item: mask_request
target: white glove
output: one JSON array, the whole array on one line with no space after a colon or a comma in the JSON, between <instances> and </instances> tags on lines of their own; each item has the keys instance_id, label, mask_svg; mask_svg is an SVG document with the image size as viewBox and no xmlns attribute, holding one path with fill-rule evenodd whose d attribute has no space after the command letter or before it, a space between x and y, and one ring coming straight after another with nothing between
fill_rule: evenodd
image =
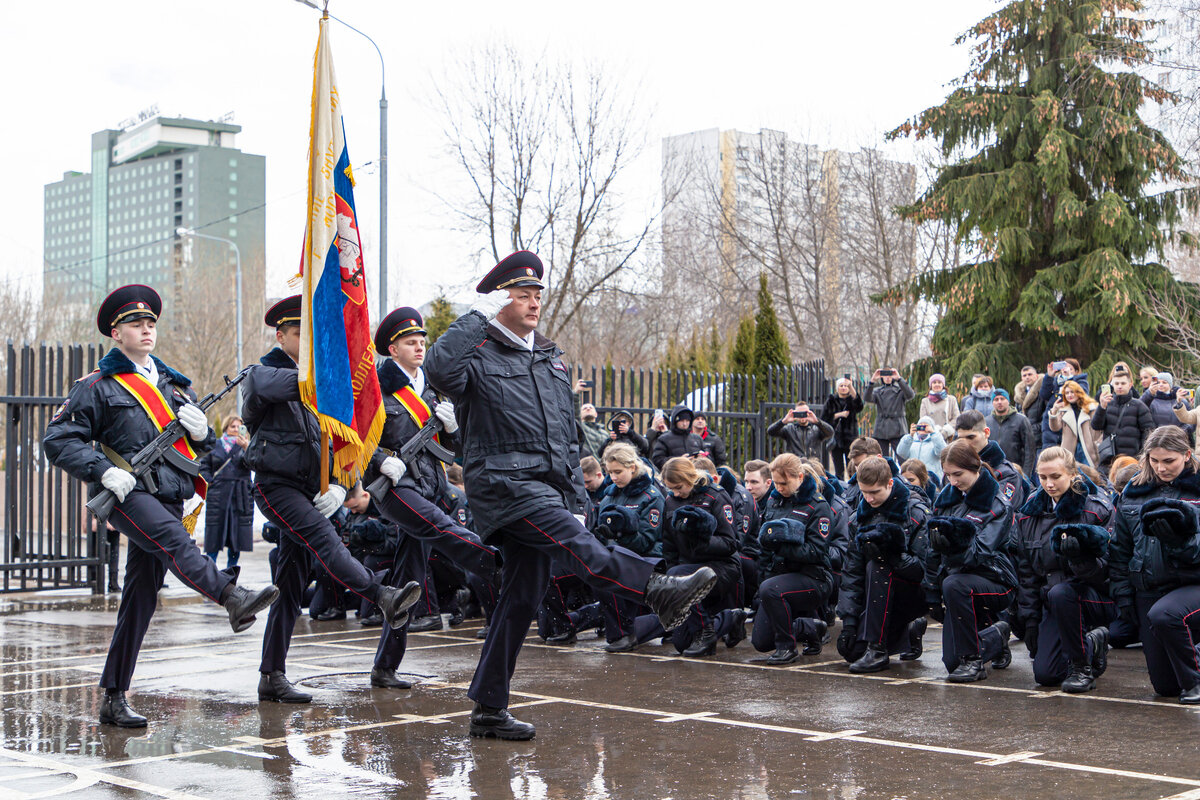
<instances>
[{"instance_id":1,"label":"white glove","mask_svg":"<svg viewBox=\"0 0 1200 800\"><path fill-rule=\"evenodd\" d=\"M437 417L442 423L446 432L453 435L459 428L455 415L455 410L453 404L449 401L441 401L435 407L434 412Z\"/></svg>"},{"instance_id":2,"label":"white glove","mask_svg":"<svg viewBox=\"0 0 1200 800\"><path fill-rule=\"evenodd\" d=\"M316 510L327 518L331 517L344 502L346 497L347 490L339 484L331 484L325 493L318 493L313 499Z\"/></svg>"},{"instance_id":3,"label":"white glove","mask_svg":"<svg viewBox=\"0 0 1200 800\"><path fill-rule=\"evenodd\" d=\"M479 312L486 319L490 320L495 318L501 309L508 305L512 299L511 295L505 290L497 290L490 293L482 295L471 305L470 310Z\"/></svg>"},{"instance_id":4,"label":"white glove","mask_svg":"<svg viewBox=\"0 0 1200 800\"><path fill-rule=\"evenodd\" d=\"M136 479L131 473L117 467L111 467L102 474L101 481L102 485L114 494L118 502L123 502L127 495L132 491L136 484Z\"/></svg>"},{"instance_id":5,"label":"white glove","mask_svg":"<svg viewBox=\"0 0 1200 800\"><path fill-rule=\"evenodd\" d=\"M406 473L407 467L405 463L400 459L393 456L389 456L384 459L380 466L380 472L392 481L393 486L397 485Z\"/></svg>"},{"instance_id":6,"label":"white glove","mask_svg":"<svg viewBox=\"0 0 1200 800\"><path fill-rule=\"evenodd\" d=\"M176 415L189 437L194 441L202 441L207 438L209 429L207 418L197 405L189 403L181 407Z\"/></svg>"}]
</instances>

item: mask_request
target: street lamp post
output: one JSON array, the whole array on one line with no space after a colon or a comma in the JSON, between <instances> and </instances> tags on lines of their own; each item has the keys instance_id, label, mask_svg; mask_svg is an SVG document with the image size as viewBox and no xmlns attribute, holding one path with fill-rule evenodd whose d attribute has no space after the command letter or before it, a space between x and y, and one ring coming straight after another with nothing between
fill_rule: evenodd
<instances>
[{"instance_id":1,"label":"street lamp post","mask_svg":"<svg viewBox=\"0 0 1200 800\"><path fill-rule=\"evenodd\" d=\"M224 243L232 247L235 255L236 275L236 365L239 373L243 367L243 325L242 286L242 271L239 248L234 241L221 237L199 233L192 229L181 227L176 229L177 236L182 237L187 236L211 240Z\"/></svg>"},{"instance_id":2,"label":"street lamp post","mask_svg":"<svg viewBox=\"0 0 1200 800\"><path fill-rule=\"evenodd\" d=\"M310 0L295 0L297 2L323 12L327 16L367 39L375 48L381 63L380 138L379 172L380 176L379 267L379 304L378 315L380 319L388 313L387 264L388 240L387 236L388 218L388 175L387 130L386 70L381 50L375 41L367 34L342 20L329 14L327 8L323 8Z\"/></svg>"}]
</instances>

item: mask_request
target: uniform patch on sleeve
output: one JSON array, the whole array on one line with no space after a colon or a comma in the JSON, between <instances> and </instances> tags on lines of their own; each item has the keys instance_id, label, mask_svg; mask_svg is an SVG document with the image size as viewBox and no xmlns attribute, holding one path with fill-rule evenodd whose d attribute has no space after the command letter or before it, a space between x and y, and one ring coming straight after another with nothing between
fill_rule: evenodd
<instances>
[{"instance_id":1,"label":"uniform patch on sleeve","mask_svg":"<svg viewBox=\"0 0 1200 800\"><path fill-rule=\"evenodd\" d=\"M68 398L57 409L52 417L51 421L56 422L64 415L67 410L69 402Z\"/></svg>"},{"instance_id":2,"label":"uniform patch on sleeve","mask_svg":"<svg viewBox=\"0 0 1200 800\"><path fill-rule=\"evenodd\" d=\"M466 517L466 513L465 509L459 508L456 512L457 517L460 525L462 525L465 527L467 521Z\"/></svg>"},{"instance_id":3,"label":"uniform patch on sleeve","mask_svg":"<svg viewBox=\"0 0 1200 800\"><path fill-rule=\"evenodd\" d=\"M1015 492L1015 488L1013 484L1006 482L1002 490L1002 496L1006 502L1011 502Z\"/></svg>"},{"instance_id":4,"label":"uniform patch on sleeve","mask_svg":"<svg viewBox=\"0 0 1200 800\"><path fill-rule=\"evenodd\" d=\"M830 528L830 519L821 516L818 523L818 529L820 534L823 538L827 538Z\"/></svg>"},{"instance_id":5,"label":"uniform patch on sleeve","mask_svg":"<svg viewBox=\"0 0 1200 800\"><path fill-rule=\"evenodd\" d=\"M733 522L733 508L729 505L723 505L723 511L724 515L728 523L732 526Z\"/></svg>"},{"instance_id":6,"label":"uniform patch on sleeve","mask_svg":"<svg viewBox=\"0 0 1200 800\"><path fill-rule=\"evenodd\" d=\"M652 508L649 512L648 518L650 527L658 527L661 518L661 514L659 508Z\"/></svg>"}]
</instances>

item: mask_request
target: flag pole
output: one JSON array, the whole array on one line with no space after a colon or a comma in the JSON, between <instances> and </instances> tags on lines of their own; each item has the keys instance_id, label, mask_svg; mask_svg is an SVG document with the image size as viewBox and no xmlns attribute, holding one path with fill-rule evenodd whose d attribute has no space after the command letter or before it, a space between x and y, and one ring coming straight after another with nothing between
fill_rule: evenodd
<instances>
[{"instance_id":1,"label":"flag pole","mask_svg":"<svg viewBox=\"0 0 1200 800\"><path fill-rule=\"evenodd\" d=\"M328 466L329 458L329 437L321 430L321 452L320 456L321 462L321 468L320 489L322 494L326 493L329 489L329 470Z\"/></svg>"}]
</instances>

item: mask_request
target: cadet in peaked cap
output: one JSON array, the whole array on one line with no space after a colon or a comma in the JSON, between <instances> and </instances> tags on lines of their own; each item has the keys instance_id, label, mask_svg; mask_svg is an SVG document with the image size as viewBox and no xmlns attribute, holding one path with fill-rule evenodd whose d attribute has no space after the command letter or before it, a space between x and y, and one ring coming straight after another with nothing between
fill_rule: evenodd
<instances>
[{"instance_id":1,"label":"cadet in peaked cap","mask_svg":"<svg viewBox=\"0 0 1200 800\"><path fill-rule=\"evenodd\" d=\"M273 327L277 329L290 325L300 326L301 306L301 296L297 294L278 301L267 311L264 317L264 324L269 327Z\"/></svg>"},{"instance_id":2,"label":"cadet in peaked cap","mask_svg":"<svg viewBox=\"0 0 1200 800\"><path fill-rule=\"evenodd\" d=\"M162 303L159 294L149 286L134 284L121 287L110 293L100 305L97 316L97 327L104 336L111 336L112 330L118 324L144 318L158 319L161 313Z\"/></svg>"},{"instance_id":3,"label":"cadet in peaked cap","mask_svg":"<svg viewBox=\"0 0 1200 800\"><path fill-rule=\"evenodd\" d=\"M541 260L535 253L523 250L515 252L498 263L477 285L476 291L482 295L499 290L526 287L546 288L541 280L545 271Z\"/></svg>"},{"instance_id":4,"label":"cadet in peaked cap","mask_svg":"<svg viewBox=\"0 0 1200 800\"><path fill-rule=\"evenodd\" d=\"M385 357L389 355L388 348L391 343L401 337L417 333L426 334L421 314L416 309L409 307L401 307L390 312L380 323L375 333L374 340L375 348L378 354Z\"/></svg>"}]
</instances>

